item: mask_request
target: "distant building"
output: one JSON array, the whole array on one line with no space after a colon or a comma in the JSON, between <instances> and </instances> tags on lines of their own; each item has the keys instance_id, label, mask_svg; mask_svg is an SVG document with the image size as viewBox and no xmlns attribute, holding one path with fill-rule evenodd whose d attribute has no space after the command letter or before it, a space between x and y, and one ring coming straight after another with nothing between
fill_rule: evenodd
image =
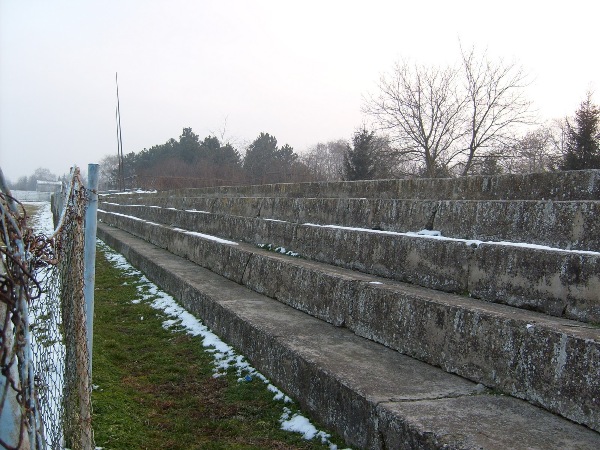
<instances>
[{"instance_id":1,"label":"distant building","mask_svg":"<svg viewBox=\"0 0 600 450\"><path fill-rule=\"evenodd\" d=\"M61 181L47 181L37 180L36 191L39 192L59 192L61 191L62 183Z\"/></svg>"}]
</instances>

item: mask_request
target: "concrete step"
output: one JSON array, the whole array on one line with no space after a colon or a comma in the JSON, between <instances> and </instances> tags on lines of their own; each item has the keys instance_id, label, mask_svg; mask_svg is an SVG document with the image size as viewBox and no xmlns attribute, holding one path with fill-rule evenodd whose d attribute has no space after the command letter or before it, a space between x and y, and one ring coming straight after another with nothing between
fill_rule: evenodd
<instances>
[{"instance_id":1,"label":"concrete step","mask_svg":"<svg viewBox=\"0 0 600 450\"><path fill-rule=\"evenodd\" d=\"M600 434L517 399L497 394L477 384L401 354L394 350L355 335L348 329L334 326L244 287L128 233L101 223L98 227L99 237L125 256L131 263L146 273L149 278L180 300L185 307L200 318L225 340L241 351L255 367L271 379L316 419L337 431L352 447L370 449L499 449L518 448L541 449L583 449L600 448Z\"/></svg>"},{"instance_id":2,"label":"concrete step","mask_svg":"<svg viewBox=\"0 0 600 450\"><path fill-rule=\"evenodd\" d=\"M600 430L600 336L600 328L576 322L409 285L313 261L267 252L247 244L228 241L123 215L99 212L102 222L115 226L249 288L337 326L344 326L355 333L426 362L513 396L525 399L572 420Z\"/></svg>"},{"instance_id":3,"label":"concrete step","mask_svg":"<svg viewBox=\"0 0 600 450\"><path fill-rule=\"evenodd\" d=\"M145 206L203 211L219 214L279 220L298 223L328 224L400 232L414 232L424 229L440 231L443 236L464 239L522 242L572 250L600 251L600 201L550 201L519 200L515 201L427 200L330 198L248 197L167 197L153 196L145 199ZM130 204L136 199L121 200L119 204Z\"/></svg>"},{"instance_id":4,"label":"concrete step","mask_svg":"<svg viewBox=\"0 0 600 450\"><path fill-rule=\"evenodd\" d=\"M246 186L236 186L173 190L159 193L157 195L182 197L189 196L210 196L221 197L225 196L244 197L250 196L267 197L298 197L383 198L453 200L465 199L476 200L600 200L600 170L582 170L576 171L485 176L472 176L456 178L437 178L433 179L417 178L344 182L340 181L334 182L287 183ZM132 194L132 198L145 198L149 194Z\"/></svg>"},{"instance_id":5,"label":"concrete step","mask_svg":"<svg viewBox=\"0 0 600 450\"><path fill-rule=\"evenodd\" d=\"M317 261L447 292L459 293L481 299L591 323L600 323L600 253L558 250L480 241L441 238L372 230L311 225L272 220L162 208L131 205L127 206L106 202L99 205L107 212L134 216L141 219L255 244L272 243L300 253L303 257Z\"/></svg>"}]
</instances>

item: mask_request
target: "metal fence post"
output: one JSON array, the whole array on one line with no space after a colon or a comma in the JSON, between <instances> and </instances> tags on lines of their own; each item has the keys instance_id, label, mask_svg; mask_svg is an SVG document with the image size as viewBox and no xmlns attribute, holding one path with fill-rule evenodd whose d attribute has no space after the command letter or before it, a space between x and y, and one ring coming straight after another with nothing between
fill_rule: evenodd
<instances>
[{"instance_id":1,"label":"metal fence post","mask_svg":"<svg viewBox=\"0 0 600 450\"><path fill-rule=\"evenodd\" d=\"M84 296L86 304L86 319L87 337L89 357L89 373L91 379L92 369L93 329L94 302L95 268L97 221L98 190L99 168L99 164L88 164L88 203L85 215L84 268Z\"/></svg>"}]
</instances>

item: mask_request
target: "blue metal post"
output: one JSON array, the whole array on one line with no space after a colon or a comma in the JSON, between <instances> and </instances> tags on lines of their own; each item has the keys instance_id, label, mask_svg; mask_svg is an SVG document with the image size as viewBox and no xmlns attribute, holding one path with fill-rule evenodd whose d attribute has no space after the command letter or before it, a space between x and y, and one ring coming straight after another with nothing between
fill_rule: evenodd
<instances>
[{"instance_id":1,"label":"blue metal post","mask_svg":"<svg viewBox=\"0 0 600 450\"><path fill-rule=\"evenodd\" d=\"M97 228L98 183L99 173L99 164L88 164L88 203L85 216L84 266L84 296L86 304L86 319L87 337L89 356L89 371L91 379L92 367L93 329L94 301L95 273L96 240Z\"/></svg>"}]
</instances>

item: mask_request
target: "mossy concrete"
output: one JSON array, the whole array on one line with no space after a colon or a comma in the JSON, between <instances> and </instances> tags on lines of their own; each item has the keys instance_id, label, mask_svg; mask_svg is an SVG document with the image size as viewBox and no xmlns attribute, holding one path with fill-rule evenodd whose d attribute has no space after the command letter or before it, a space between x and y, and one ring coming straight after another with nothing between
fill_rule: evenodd
<instances>
[{"instance_id":1,"label":"mossy concrete","mask_svg":"<svg viewBox=\"0 0 600 450\"><path fill-rule=\"evenodd\" d=\"M517 399L495 395L480 385L403 355L396 351L354 334L346 328L334 326L253 291L121 230L99 224L99 237L125 256L131 263L146 273L148 277L173 295L224 339L245 354L253 365L294 398L317 419L334 428L355 448L384 449L435 449L439 448L480 449L530 448L535 449L596 448L600 446L600 434Z\"/></svg>"},{"instance_id":2,"label":"mossy concrete","mask_svg":"<svg viewBox=\"0 0 600 450\"><path fill-rule=\"evenodd\" d=\"M301 224L255 218L140 206L126 206L104 203L100 205L107 213L114 212L110 220L115 224L126 219L122 214L129 215L145 220L256 244L273 243L285 247L313 260L439 290L473 296L487 301L504 303L563 317L600 324L600 253L564 251L464 240L442 239L377 231Z\"/></svg>"},{"instance_id":3,"label":"mossy concrete","mask_svg":"<svg viewBox=\"0 0 600 450\"><path fill-rule=\"evenodd\" d=\"M131 193L130 198L143 199L154 195L181 197L195 196L232 197L294 197L315 198L319 197L362 198L414 199L429 200L600 200L600 170L580 170L576 171L462 177L456 178L412 178L381 180L266 184L262 185L213 187L194 189L182 189L149 194Z\"/></svg>"},{"instance_id":4,"label":"mossy concrete","mask_svg":"<svg viewBox=\"0 0 600 450\"><path fill-rule=\"evenodd\" d=\"M168 227L100 212L101 219L233 281L334 325L343 325L359 335L381 343L401 352L511 395L528 400L558 414L600 430L600 380L596 375L600 372L600 329L534 312L521 310L404 284L317 262L274 254L243 243L226 244Z\"/></svg>"}]
</instances>

